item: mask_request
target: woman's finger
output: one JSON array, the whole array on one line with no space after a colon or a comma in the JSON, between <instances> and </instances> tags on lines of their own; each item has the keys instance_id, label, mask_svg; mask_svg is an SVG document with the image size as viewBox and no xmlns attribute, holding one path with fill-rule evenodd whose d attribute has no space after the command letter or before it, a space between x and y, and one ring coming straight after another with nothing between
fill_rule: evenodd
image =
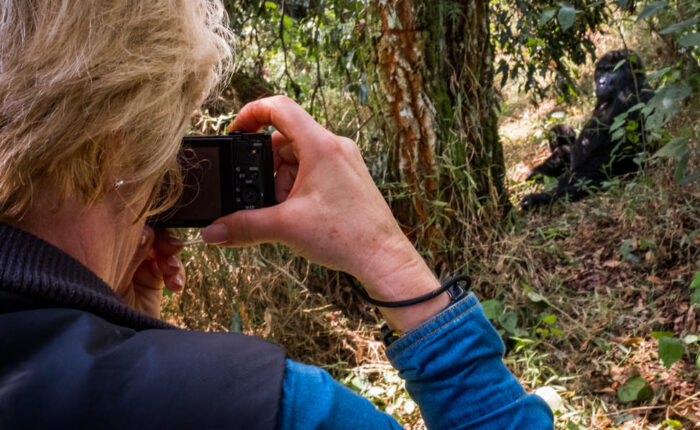
<instances>
[{"instance_id":1,"label":"woman's finger","mask_svg":"<svg viewBox=\"0 0 700 430\"><path fill-rule=\"evenodd\" d=\"M149 289L158 289L162 288L164 282L163 279L163 275L159 268L158 263L154 260L146 260L136 270L132 278L134 284Z\"/></svg>"},{"instance_id":2,"label":"woman's finger","mask_svg":"<svg viewBox=\"0 0 700 430\"><path fill-rule=\"evenodd\" d=\"M294 152L294 148L290 140L278 131L274 131L271 136L271 140L274 157L274 168L276 172L282 163L298 163L298 160Z\"/></svg>"},{"instance_id":3,"label":"woman's finger","mask_svg":"<svg viewBox=\"0 0 700 430\"><path fill-rule=\"evenodd\" d=\"M320 148L315 148L315 143L323 140L323 136L332 136L332 134L315 121L304 109L286 96L274 96L252 102L244 106L229 129L255 132L266 125L272 125L285 136L286 136L295 147L297 156L301 157L303 152L312 156L319 153Z\"/></svg>"},{"instance_id":4,"label":"woman's finger","mask_svg":"<svg viewBox=\"0 0 700 430\"><path fill-rule=\"evenodd\" d=\"M178 292L183 290L185 286L186 280L186 275L184 267L181 267L179 271L172 275L164 277L164 282L167 289L173 292Z\"/></svg>"},{"instance_id":5,"label":"woman's finger","mask_svg":"<svg viewBox=\"0 0 700 430\"><path fill-rule=\"evenodd\" d=\"M178 256L184 247L183 242L172 235L167 229L157 229L155 232L155 238L152 246L157 256L169 257L170 256Z\"/></svg>"},{"instance_id":6,"label":"woman's finger","mask_svg":"<svg viewBox=\"0 0 700 430\"><path fill-rule=\"evenodd\" d=\"M182 271L184 271L184 267L178 255L172 255L166 256L162 255L158 255L156 259L160 271L163 275L164 278L174 275Z\"/></svg>"},{"instance_id":7,"label":"woman's finger","mask_svg":"<svg viewBox=\"0 0 700 430\"><path fill-rule=\"evenodd\" d=\"M293 188L298 172L299 165L294 164L282 164L278 170L275 179L275 197L277 202L282 203L287 199Z\"/></svg>"}]
</instances>

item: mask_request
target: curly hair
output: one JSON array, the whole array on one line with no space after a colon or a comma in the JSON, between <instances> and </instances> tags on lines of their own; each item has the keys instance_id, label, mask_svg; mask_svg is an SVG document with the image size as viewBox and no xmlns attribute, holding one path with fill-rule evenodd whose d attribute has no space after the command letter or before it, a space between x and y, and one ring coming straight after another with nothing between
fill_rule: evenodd
<instances>
[{"instance_id":1,"label":"curly hair","mask_svg":"<svg viewBox=\"0 0 700 430\"><path fill-rule=\"evenodd\" d=\"M31 205L35 190L49 186L60 202L71 196L79 197L87 206L99 202L118 180L134 189L132 203L145 194L151 196L143 212L155 213L173 201L180 181L170 179L170 199L154 197L166 177L178 177L177 154L190 117L227 73L231 62L232 37L224 8L218 0L5 0L0 3L0 219L19 219Z\"/></svg>"}]
</instances>

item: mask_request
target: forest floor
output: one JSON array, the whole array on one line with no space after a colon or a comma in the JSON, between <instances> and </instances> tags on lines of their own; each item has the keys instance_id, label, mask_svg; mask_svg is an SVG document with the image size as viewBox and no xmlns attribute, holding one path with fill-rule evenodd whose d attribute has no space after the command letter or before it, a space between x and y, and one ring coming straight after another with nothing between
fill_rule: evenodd
<instances>
[{"instance_id":1,"label":"forest floor","mask_svg":"<svg viewBox=\"0 0 700 430\"><path fill-rule=\"evenodd\" d=\"M608 190L578 202L558 204L551 209L527 215L502 244L491 245L491 257L482 262L487 273L504 276L507 282L500 280L482 291L481 296L497 299L526 322L520 333L506 333L521 340L511 342L507 360L524 385L534 390L543 384L555 387L564 401L557 419L559 428L700 428L700 369L697 365L698 308L690 304L691 283L700 266L700 195L696 184L681 186L673 182L673 166L663 164L632 180L612 180ZM550 103L542 103L537 110L527 107L503 123L501 132L512 151L506 151L514 203L537 186L519 183L526 169L546 157L544 130L553 124L542 120L563 108ZM658 355L658 343L661 332L685 339L683 357L667 370ZM639 375L652 387L653 395L650 400L623 403L617 392L627 381ZM538 132L521 135L524 120ZM566 118L580 126L575 112ZM512 126L516 133L507 133Z\"/></svg>"},{"instance_id":2,"label":"forest floor","mask_svg":"<svg viewBox=\"0 0 700 430\"><path fill-rule=\"evenodd\" d=\"M498 271L509 277L511 287L499 286L483 292L483 297L496 297L516 308L540 312L540 319L525 316L534 326L509 351L507 359L523 384L534 389L544 383L555 387L564 400L557 418L557 428L587 428L653 429L662 428L700 428L700 359L698 341L700 309L690 303L691 283L700 269L700 188L696 182L680 186L673 181L673 163L656 163L632 180L612 179L605 190L579 202L556 204L553 208L523 217L494 258ZM506 87L505 112L500 123L512 200L515 205L524 194L542 187L521 182L528 169L548 157L547 130L557 123L568 123L579 130L592 108L594 98L582 96L578 107L549 100L533 105ZM676 336L684 348L682 358L667 369L659 356L659 339L664 336ZM653 394L648 400L622 402L625 383L639 375L651 386ZM698 107L696 100L670 127L675 128L697 123ZM651 42L637 48L649 65L662 63ZM597 36L598 56L615 47L615 37ZM556 315L555 325L542 322L549 315ZM592 68L583 71L584 78L592 74ZM698 170L697 153L693 169Z\"/></svg>"},{"instance_id":3,"label":"forest floor","mask_svg":"<svg viewBox=\"0 0 700 430\"><path fill-rule=\"evenodd\" d=\"M550 386L562 400L555 415L557 429L641 429L700 428L700 368L698 363L700 310L690 304L691 283L700 266L700 195L697 182L684 185L674 184L672 163L657 163L632 180L610 180L607 190L575 203L558 203L549 210L514 217L501 234L471 239L464 252L476 295L488 305L488 313L508 346L505 361L528 391ZM374 308L360 301L340 276L293 256L286 248L272 244L235 251L197 245L183 252L188 274L188 286L184 294L165 297L163 318L181 327L207 331L235 331L260 336L283 345L291 358L326 368L333 376L399 419L407 429L424 429L417 407L403 389L402 381L387 362L377 336L382 320ZM556 123L565 122L579 128L592 108L593 100L584 96L576 107L545 100L534 106L513 88L505 88L500 131L504 144L512 203L538 186L520 182L527 168L546 158L546 130ZM622 403L617 392L634 376L641 376L652 390L650 399ZM659 338L664 335L680 340L683 347L682 357L667 369L658 355ZM603 52L616 47L614 38L602 38L595 43ZM697 107L678 120L679 124L697 121ZM697 154L690 168L700 171ZM592 67L581 75L590 80ZM651 47L641 54L652 56Z\"/></svg>"}]
</instances>

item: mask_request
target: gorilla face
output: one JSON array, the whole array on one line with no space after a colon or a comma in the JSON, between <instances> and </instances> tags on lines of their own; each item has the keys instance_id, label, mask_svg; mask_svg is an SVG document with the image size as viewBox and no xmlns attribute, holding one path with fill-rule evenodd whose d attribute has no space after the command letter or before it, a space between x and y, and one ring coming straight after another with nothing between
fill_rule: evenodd
<instances>
[{"instance_id":1,"label":"gorilla face","mask_svg":"<svg viewBox=\"0 0 700 430\"><path fill-rule=\"evenodd\" d=\"M609 101L614 98L616 94L627 91L632 88L641 88L644 82L644 78L643 66L637 54L631 50L617 50L608 53L601 57L596 65L594 78L596 87L596 95L599 102L604 102ZM623 60L625 64L618 64Z\"/></svg>"},{"instance_id":2,"label":"gorilla face","mask_svg":"<svg viewBox=\"0 0 700 430\"><path fill-rule=\"evenodd\" d=\"M614 71L614 65L604 65L602 66L596 67L595 73L596 95L600 101L605 101L610 100L623 88L630 84L625 80L632 79L625 64Z\"/></svg>"}]
</instances>

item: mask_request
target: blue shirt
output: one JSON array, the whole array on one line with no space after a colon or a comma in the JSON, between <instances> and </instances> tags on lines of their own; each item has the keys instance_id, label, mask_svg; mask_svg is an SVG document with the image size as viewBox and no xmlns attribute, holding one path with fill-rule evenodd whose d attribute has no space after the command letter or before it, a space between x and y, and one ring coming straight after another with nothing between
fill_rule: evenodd
<instances>
[{"instance_id":1,"label":"blue shirt","mask_svg":"<svg viewBox=\"0 0 700 430\"><path fill-rule=\"evenodd\" d=\"M406 388L413 399L419 406L428 429L553 429L551 410L541 398L532 394L528 395L503 363L504 345L494 328L486 318L476 297L471 293L463 299L404 335L387 348L387 357L406 382ZM332 379L328 373L318 368L287 360L278 428L282 430L302 429L306 430L319 429L403 429L392 417L378 410L368 401Z\"/></svg>"}]
</instances>

